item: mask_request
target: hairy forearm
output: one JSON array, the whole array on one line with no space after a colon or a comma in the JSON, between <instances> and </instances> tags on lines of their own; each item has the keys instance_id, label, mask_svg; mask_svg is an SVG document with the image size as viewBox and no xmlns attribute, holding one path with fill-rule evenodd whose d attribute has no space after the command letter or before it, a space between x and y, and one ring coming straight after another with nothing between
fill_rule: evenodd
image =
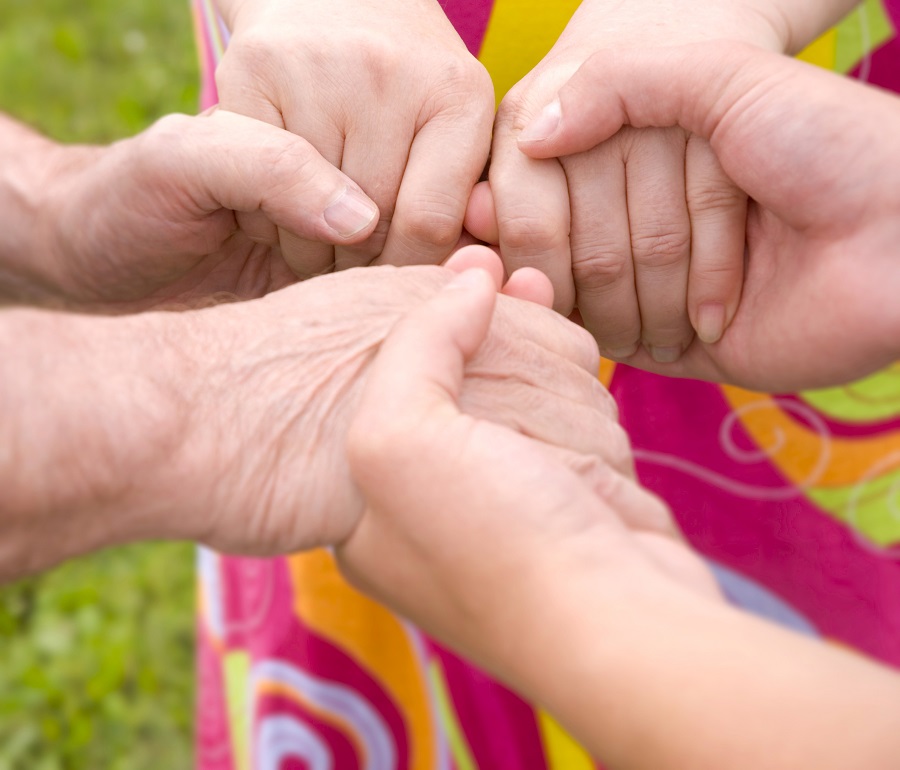
<instances>
[{"instance_id":1,"label":"hairy forearm","mask_svg":"<svg viewBox=\"0 0 900 770\"><path fill-rule=\"evenodd\" d=\"M180 397L169 375L185 368L172 345L165 344L167 319L160 314L113 320L34 310L0 310L0 405L0 490L0 581L44 569L72 556L114 544L138 539L188 536L187 523L172 511L166 491L178 487L178 441L184 417L179 409Z\"/></svg>"},{"instance_id":2,"label":"hairy forearm","mask_svg":"<svg viewBox=\"0 0 900 770\"><path fill-rule=\"evenodd\" d=\"M523 643L513 681L523 692L549 708L603 763L616 770L671 770L727 767L731 770L864 767L870 770L895 768L900 751L900 678L895 673L832 646L805 639L740 612L671 587L610 590L607 580L567 578L550 602L543 601L541 628Z\"/></svg>"}]
</instances>

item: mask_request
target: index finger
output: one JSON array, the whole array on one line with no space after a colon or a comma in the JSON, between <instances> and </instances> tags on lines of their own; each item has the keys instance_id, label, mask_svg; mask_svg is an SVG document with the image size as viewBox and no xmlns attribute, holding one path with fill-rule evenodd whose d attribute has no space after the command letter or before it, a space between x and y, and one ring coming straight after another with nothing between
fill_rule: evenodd
<instances>
[{"instance_id":1,"label":"index finger","mask_svg":"<svg viewBox=\"0 0 900 770\"><path fill-rule=\"evenodd\" d=\"M516 132L509 117L497 123L489 175L498 225L501 255L509 275L524 267L534 267L551 279L554 290L554 309L566 316L571 313L575 303L575 292L569 236L571 220L568 185L565 172L557 160L535 160L527 157L518 149Z\"/></svg>"}]
</instances>

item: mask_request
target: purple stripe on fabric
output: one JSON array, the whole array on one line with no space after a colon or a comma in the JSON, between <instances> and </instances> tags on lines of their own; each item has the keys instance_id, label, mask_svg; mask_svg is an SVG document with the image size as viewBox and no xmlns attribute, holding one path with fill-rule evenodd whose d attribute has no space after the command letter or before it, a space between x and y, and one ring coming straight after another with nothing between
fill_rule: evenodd
<instances>
[{"instance_id":1,"label":"purple stripe on fabric","mask_svg":"<svg viewBox=\"0 0 900 770\"><path fill-rule=\"evenodd\" d=\"M543 747L533 709L519 697L452 653L431 640L431 648L443 667L452 701L477 768L502 768L506 770L547 770Z\"/></svg>"},{"instance_id":2,"label":"purple stripe on fabric","mask_svg":"<svg viewBox=\"0 0 900 770\"><path fill-rule=\"evenodd\" d=\"M271 658L283 660L311 673L317 678L345 685L365 699L386 723L394 741L397 753L397 770L406 770L409 766L409 740L404 719L393 700L368 672L352 657L308 628L294 615L292 586L285 559L268 560L272 568L272 583L271 610L256 630L245 633L242 646L249 652L253 661ZM248 561L229 557L223 560L228 563Z\"/></svg>"},{"instance_id":3,"label":"purple stripe on fabric","mask_svg":"<svg viewBox=\"0 0 900 770\"><path fill-rule=\"evenodd\" d=\"M453 25L471 53L475 56L479 55L493 7L493 0L439 0L440 4Z\"/></svg>"},{"instance_id":4,"label":"purple stripe on fabric","mask_svg":"<svg viewBox=\"0 0 900 770\"><path fill-rule=\"evenodd\" d=\"M858 535L811 504L798 489L796 497L777 500L757 500L726 484L714 483L685 467L675 468L649 462L638 463L641 481L668 501L691 543L705 554L759 582L788 601L815 624L825 636L839 640L900 668L900 560L897 555L865 544ZM727 456L719 444L718 429L730 410L718 388L710 384L664 378L619 366L611 387L619 402L623 421L637 449L672 455L732 480L762 487L764 492L786 483L767 461L744 466ZM745 434L740 443L750 441Z\"/></svg>"},{"instance_id":5,"label":"purple stripe on fabric","mask_svg":"<svg viewBox=\"0 0 900 770\"><path fill-rule=\"evenodd\" d=\"M359 756L354 745L345 732L339 729L332 723L324 721L316 714L290 698L266 694L259 699L256 710L256 718L259 722L267 717L279 715L290 715L313 730L328 747L332 754L334 768L342 770L361 770L362 757ZM285 770L290 761L284 760L279 770ZM293 759L300 767L306 766L299 759Z\"/></svg>"}]
</instances>

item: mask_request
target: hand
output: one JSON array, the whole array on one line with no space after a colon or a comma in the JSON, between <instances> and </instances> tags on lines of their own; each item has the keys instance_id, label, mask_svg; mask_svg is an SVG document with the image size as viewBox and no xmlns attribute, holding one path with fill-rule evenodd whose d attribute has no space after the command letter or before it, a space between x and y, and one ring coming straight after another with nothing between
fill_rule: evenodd
<instances>
[{"instance_id":1,"label":"hand","mask_svg":"<svg viewBox=\"0 0 900 770\"><path fill-rule=\"evenodd\" d=\"M336 542L350 533L362 511L362 501L350 479L345 457L345 437L371 360L394 323L449 281L455 268L421 267L401 269L382 267L325 276L254 302L212 308L170 320L185 356L197 362L185 371L184 388L192 417L183 443L191 459L184 464L185 479L193 479L185 508L209 511L216 517L205 524L202 539L221 550L273 555ZM618 453L627 442L622 430L606 416L616 411L610 395L595 380L598 361L595 345L586 333L541 306L501 296L488 341L467 368L462 401L467 412L512 426L551 444ZM460 254L459 265L488 263L498 277L500 261L487 250L477 246ZM517 286L538 283L525 277Z\"/></svg>"},{"instance_id":2,"label":"hand","mask_svg":"<svg viewBox=\"0 0 900 770\"><path fill-rule=\"evenodd\" d=\"M199 540L222 550L261 555L281 554L335 542L348 536L362 511L362 500L350 479L345 456L346 434L373 356L396 321L434 293L458 271L474 265L490 269L497 287L503 269L497 257L481 246L463 250L447 267L376 268L350 271L289 287L259 300L178 313L147 313L113 319L17 311L6 314L0 327L0 342L17 363L17 378L0 379L0 396L9 409L0 438L16 450L16 465L0 462L0 486L6 491L0 510L0 579L9 553L34 553L32 570L73 554L131 539L171 537ZM590 335L544 307L502 295L486 342L467 367L461 401L469 413L507 425L554 445L607 454L623 473L632 473L625 435L612 418L616 405L595 378L600 359ZM525 270L511 279L503 292L550 300L548 281L536 271ZM63 531L50 547L37 548L41 533ZM13 328L19 314L30 320Z\"/></svg>"},{"instance_id":3,"label":"hand","mask_svg":"<svg viewBox=\"0 0 900 770\"><path fill-rule=\"evenodd\" d=\"M679 539L666 507L621 470L631 466L630 448L625 443L613 449L603 437L579 447L561 441L551 445L515 429L463 413L466 397L465 375L491 342L487 332L503 307L494 303L494 283L481 271L470 269L402 319L387 338L370 369L358 413L349 428L347 450L351 472L366 501L366 513L335 551L342 569L356 585L421 624L423 628L501 675L513 673L536 631L531 608L538 607L555 574L603 572L611 593L626 585L675 582L703 596L718 598L716 586L700 560ZM601 402L592 422L613 425L615 418ZM584 409L596 408L586 399Z\"/></svg>"},{"instance_id":4,"label":"hand","mask_svg":"<svg viewBox=\"0 0 900 770\"><path fill-rule=\"evenodd\" d=\"M520 145L529 156L544 158L581 152L606 140L626 124L639 127L679 125L708 140L727 174L752 197L748 219L746 272L740 309L721 341L711 346L695 340L680 362L662 367L641 351L627 363L668 374L734 382L750 388L786 391L845 383L884 367L900 356L900 191L894 181L900 177L900 102L897 98L806 65L744 46L711 44L634 53L622 52L596 54L560 92L561 116L557 129Z\"/></svg>"},{"instance_id":5,"label":"hand","mask_svg":"<svg viewBox=\"0 0 900 770\"><path fill-rule=\"evenodd\" d=\"M480 348L490 322L494 289L490 278L468 272L397 323L374 361L348 440L349 466L368 504L359 524L335 552L342 570L353 582L503 680L523 696L542 705L605 766L633 770L720 767L725 756L731 768L848 767L893 768L900 744L895 704L900 694L900 676L860 656L795 634L725 605L703 563L676 537L664 505L597 458L547 446L509 429L462 414L458 405L467 363ZM850 721L861 729L827 729Z\"/></svg>"},{"instance_id":6,"label":"hand","mask_svg":"<svg viewBox=\"0 0 900 770\"><path fill-rule=\"evenodd\" d=\"M296 275L303 277L371 263L404 264L442 263L459 241L468 196L484 168L488 156L494 107L493 86L483 66L469 53L436 0L336 0L326 3L297 0L218 0L233 35L216 75L221 106L274 124L309 140L323 156L354 180L379 206L381 218L372 236L350 247L345 242L334 247L318 238L281 235L284 258Z\"/></svg>"},{"instance_id":7,"label":"hand","mask_svg":"<svg viewBox=\"0 0 900 770\"><path fill-rule=\"evenodd\" d=\"M102 306L106 309L137 310L168 302L187 302L222 291L251 299L295 281L284 263L279 240L255 229L261 218L291 233L344 244L364 239L374 228L378 210L356 185L323 159L303 140L258 121L222 111L198 117L168 116L137 137L106 147L54 148L39 224L34 229L42 240L32 246L33 255L46 261L40 281L46 295L69 304Z\"/></svg>"},{"instance_id":8,"label":"hand","mask_svg":"<svg viewBox=\"0 0 900 770\"><path fill-rule=\"evenodd\" d=\"M718 2L679 1L662 5L652 2L611 3L607 0L584 0L552 51L503 100L496 120L490 175L497 222L494 226L481 189L474 197L466 228L482 239L498 245L509 271L528 264L543 270L554 282L558 310L568 315L575 305L606 356L616 359L629 358L641 344L656 361L672 362L689 346L696 330L701 339L715 343L736 313L741 291L747 196L730 181L705 140L677 127L625 129L590 151L557 159L530 159L517 150L517 136L593 52L621 46L639 52L654 45L710 38L746 39L779 49L782 43L774 25L761 14L751 13L749 2L737 8Z\"/></svg>"}]
</instances>

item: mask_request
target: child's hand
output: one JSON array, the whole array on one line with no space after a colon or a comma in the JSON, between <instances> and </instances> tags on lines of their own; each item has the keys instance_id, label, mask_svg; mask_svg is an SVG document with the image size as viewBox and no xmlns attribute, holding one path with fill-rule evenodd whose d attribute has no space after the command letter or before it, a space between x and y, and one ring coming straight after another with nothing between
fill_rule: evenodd
<instances>
[{"instance_id":1,"label":"child's hand","mask_svg":"<svg viewBox=\"0 0 900 770\"><path fill-rule=\"evenodd\" d=\"M285 260L297 276L304 277L375 262L390 264L439 264L456 248L470 191L482 172L488 155L494 107L493 85L481 64L469 53L436 0L242 0L218 0L234 34L215 76L222 107L266 121L307 139L328 160L354 180L377 204L382 216L373 234L354 246L286 235L279 239Z\"/></svg>"},{"instance_id":2,"label":"child's hand","mask_svg":"<svg viewBox=\"0 0 900 770\"><path fill-rule=\"evenodd\" d=\"M518 149L517 136L585 60L596 51L618 46L640 49L662 34L667 43L734 33L775 45L767 25L746 23L735 8L716 13L704 3L687 5L681 13L660 9L659 3L616 3L614 7L606 0L585 0L552 50L503 100L496 120L490 175L498 223L498 242L509 271L527 264L540 268L554 281L558 311L568 314L575 305L606 356L626 360L643 346L658 363L677 361L696 333L705 343L717 342L735 314L741 295L747 198L721 169L706 141L679 128L625 129L591 151L548 161L526 158ZM706 16L695 27L691 17Z\"/></svg>"}]
</instances>

